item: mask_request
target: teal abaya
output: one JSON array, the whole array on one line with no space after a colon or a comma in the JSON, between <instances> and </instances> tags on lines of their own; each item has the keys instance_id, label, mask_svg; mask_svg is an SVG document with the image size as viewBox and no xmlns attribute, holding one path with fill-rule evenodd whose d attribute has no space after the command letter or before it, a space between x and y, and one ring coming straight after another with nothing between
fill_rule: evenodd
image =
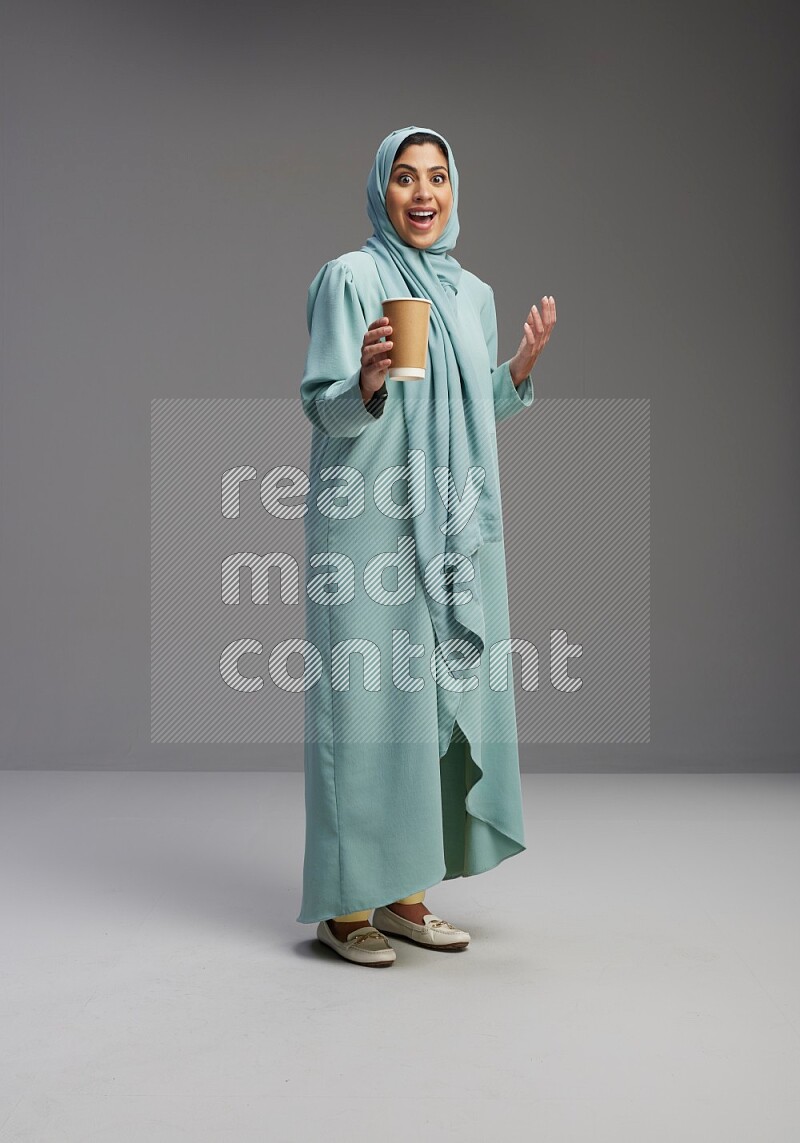
<instances>
[{"instance_id":1,"label":"teal abaya","mask_svg":"<svg viewBox=\"0 0 800 1143\"><path fill-rule=\"evenodd\" d=\"M380 145L368 184L368 211L375 232L362 248L325 263L310 286L307 313L310 341L301 388L302 406L313 427L306 532L306 639L315 649L306 659L307 675L317 680L305 691L305 852L300 922L309 923L391 902L447 879L478 874L525 849L511 659L502 641L510 639L506 574L495 425L533 403L531 378L514 387L508 361L497 366L497 329L493 290L449 255L458 233L458 172L448 144L453 209L439 242L425 251L401 241L386 212L385 193L394 156L404 137L427 128L410 127L394 132ZM431 299L428 363L425 381L386 381L386 399L365 406L359 386L361 347L367 327L382 314L382 300L403 295Z\"/></svg>"}]
</instances>

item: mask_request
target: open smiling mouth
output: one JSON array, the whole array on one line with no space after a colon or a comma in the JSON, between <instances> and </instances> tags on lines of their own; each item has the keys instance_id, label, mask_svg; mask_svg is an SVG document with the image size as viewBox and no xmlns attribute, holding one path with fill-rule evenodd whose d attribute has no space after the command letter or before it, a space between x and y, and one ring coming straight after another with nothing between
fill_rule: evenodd
<instances>
[{"instance_id":1,"label":"open smiling mouth","mask_svg":"<svg viewBox=\"0 0 800 1143\"><path fill-rule=\"evenodd\" d=\"M415 229L423 231L431 230L436 217L436 211L415 211L406 212L407 217Z\"/></svg>"}]
</instances>

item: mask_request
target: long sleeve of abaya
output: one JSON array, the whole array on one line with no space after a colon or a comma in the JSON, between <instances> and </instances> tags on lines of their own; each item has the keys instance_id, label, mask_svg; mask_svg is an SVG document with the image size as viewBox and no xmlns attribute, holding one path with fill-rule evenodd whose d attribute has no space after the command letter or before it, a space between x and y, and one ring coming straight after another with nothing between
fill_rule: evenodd
<instances>
[{"instance_id":1,"label":"long sleeve of abaya","mask_svg":"<svg viewBox=\"0 0 800 1143\"><path fill-rule=\"evenodd\" d=\"M350 267L336 258L323 266L308 289L307 322L310 339L300 391L305 415L320 431L334 437L354 437L375 424L382 412L386 386L366 406L360 389L361 347L369 322L364 314Z\"/></svg>"},{"instance_id":2,"label":"long sleeve of abaya","mask_svg":"<svg viewBox=\"0 0 800 1143\"><path fill-rule=\"evenodd\" d=\"M487 284L488 291L485 302L481 310L481 321L492 370L492 381L495 418L497 424L532 404L534 397L533 385L530 374L516 387L511 377L509 360L497 366L498 339L495 301L493 289Z\"/></svg>"}]
</instances>

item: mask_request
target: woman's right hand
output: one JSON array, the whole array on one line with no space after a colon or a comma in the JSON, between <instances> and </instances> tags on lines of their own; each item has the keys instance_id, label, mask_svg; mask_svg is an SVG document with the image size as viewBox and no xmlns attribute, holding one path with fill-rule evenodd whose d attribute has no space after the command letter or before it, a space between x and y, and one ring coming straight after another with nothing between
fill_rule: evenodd
<instances>
[{"instance_id":1,"label":"woman's right hand","mask_svg":"<svg viewBox=\"0 0 800 1143\"><path fill-rule=\"evenodd\" d=\"M386 373L391 363L391 358L385 354L394 344L390 341L381 341L382 337L390 335L392 331L388 318L384 316L370 324L362 342L360 381L360 387L366 403L384 384Z\"/></svg>"}]
</instances>

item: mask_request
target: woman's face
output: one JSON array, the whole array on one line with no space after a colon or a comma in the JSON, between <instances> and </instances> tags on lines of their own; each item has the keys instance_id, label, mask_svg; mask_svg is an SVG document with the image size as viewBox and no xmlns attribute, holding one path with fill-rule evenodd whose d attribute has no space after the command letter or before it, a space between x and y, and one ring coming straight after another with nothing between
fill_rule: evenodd
<instances>
[{"instance_id":1,"label":"woman's face","mask_svg":"<svg viewBox=\"0 0 800 1143\"><path fill-rule=\"evenodd\" d=\"M436 144L428 142L407 147L394 161L385 196L388 215L399 237L409 245L422 249L433 246L444 231L452 209L453 197L446 157ZM419 217L421 211L426 217Z\"/></svg>"}]
</instances>

